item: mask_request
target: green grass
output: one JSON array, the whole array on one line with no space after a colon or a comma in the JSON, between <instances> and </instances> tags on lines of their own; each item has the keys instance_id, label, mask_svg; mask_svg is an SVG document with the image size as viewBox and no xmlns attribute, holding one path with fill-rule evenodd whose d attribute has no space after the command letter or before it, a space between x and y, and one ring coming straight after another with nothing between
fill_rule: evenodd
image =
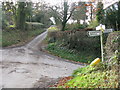
<instances>
[{"instance_id":1,"label":"green grass","mask_svg":"<svg viewBox=\"0 0 120 90\"><path fill-rule=\"evenodd\" d=\"M106 75L110 74L110 71L106 72L102 72L92 73L84 75L85 74L80 74L73 79L69 81L65 84L65 88L66 86L68 87L75 88L73 87L82 88L117 88L117 82L115 82L115 81L117 77L118 76L114 74L115 76L110 75L109 77Z\"/></svg>"},{"instance_id":2,"label":"green grass","mask_svg":"<svg viewBox=\"0 0 120 90\"><path fill-rule=\"evenodd\" d=\"M45 31L43 30L42 30L36 29L38 30L23 31L18 30L4 31L6 30L2 31L2 35L1 33L2 37L0 37L0 43L2 43L2 45L0 46L5 47L13 45L16 45L14 44L18 45L22 45L31 40L36 36L42 33L43 32Z\"/></svg>"},{"instance_id":3,"label":"green grass","mask_svg":"<svg viewBox=\"0 0 120 90\"><path fill-rule=\"evenodd\" d=\"M50 43L49 45L48 43L48 47L46 49L51 53L62 58L74 61L78 62L89 63L95 59L96 57L91 51L87 51L77 52L73 50L68 49L64 47L60 47L55 43Z\"/></svg>"},{"instance_id":4,"label":"green grass","mask_svg":"<svg viewBox=\"0 0 120 90\"><path fill-rule=\"evenodd\" d=\"M94 67L88 66L86 67L85 67L78 69L72 74L74 75L73 79L70 80L66 83L60 86L57 87L60 88L117 88L118 86L118 74L116 74L116 71L112 70L96 71L97 72L93 71L96 69Z\"/></svg>"},{"instance_id":5,"label":"green grass","mask_svg":"<svg viewBox=\"0 0 120 90\"><path fill-rule=\"evenodd\" d=\"M75 70L74 71L72 75L72 76L76 76L80 74L85 74L90 73L96 69L94 67L90 67L88 64L88 66L81 68L79 68Z\"/></svg>"}]
</instances>

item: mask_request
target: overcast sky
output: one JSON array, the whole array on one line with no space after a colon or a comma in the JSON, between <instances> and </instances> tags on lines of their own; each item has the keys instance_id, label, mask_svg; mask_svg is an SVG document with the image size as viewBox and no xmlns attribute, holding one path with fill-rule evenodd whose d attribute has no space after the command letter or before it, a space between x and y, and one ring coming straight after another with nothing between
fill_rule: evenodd
<instances>
[{"instance_id":1,"label":"overcast sky","mask_svg":"<svg viewBox=\"0 0 120 90\"><path fill-rule=\"evenodd\" d=\"M45 1L45 2L50 4L53 5L59 4L65 0L31 0L33 2L38 2ZM68 0L69 2L73 2L84 1L89 1L87 0ZM1 1L19 1L17 0L0 0ZM22 1L26 1L24 0L19 0ZM28 0L26 0L28 1L30 0Z\"/></svg>"},{"instance_id":2,"label":"overcast sky","mask_svg":"<svg viewBox=\"0 0 120 90\"><path fill-rule=\"evenodd\" d=\"M65 0L31 0L35 2L44 1L47 3L50 3L52 5L60 4L60 3L64 1ZM68 0L69 2L73 2L84 1L89 1L87 0Z\"/></svg>"},{"instance_id":3,"label":"overcast sky","mask_svg":"<svg viewBox=\"0 0 120 90\"><path fill-rule=\"evenodd\" d=\"M52 3L63 2L64 0L31 0L34 1L44 1ZM87 0L65 0L70 2L71 2L84 1L89 1Z\"/></svg>"},{"instance_id":4,"label":"overcast sky","mask_svg":"<svg viewBox=\"0 0 120 90\"><path fill-rule=\"evenodd\" d=\"M63 0L31 0L31 1L35 3L36 2L40 2L45 1L45 2L50 4L51 5L55 5L59 4L60 6L61 2L65 1ZM118 1L120 1L120 0L103 0L104 5L105 7L109 6L109 5L114 3ZM68 0L66 1L72 2L85 1L95 1L93 0ZM17 0L0 0L1 1L19 1ZM24 0L19 0L22 1L26 1ZM30 0L28 0L26 0L28 1Z\"/></svg>"}]
</instances>

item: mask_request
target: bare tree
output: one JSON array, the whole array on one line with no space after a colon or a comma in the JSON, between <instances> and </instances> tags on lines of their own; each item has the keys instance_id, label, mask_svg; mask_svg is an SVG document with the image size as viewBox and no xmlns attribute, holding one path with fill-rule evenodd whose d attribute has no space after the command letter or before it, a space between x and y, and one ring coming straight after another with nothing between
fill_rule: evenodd
<instances>
[{"instance_id":1,"label":"bare tree","mask_svg":"<svg viewBox=\"0 0 120 90\"><path fill-rule=\"evenodd\" d=\"M50 7L52 11L54 11L56 15L55 20L56 18L60 20L58 21L60 21L62 26L61 29L63 32L65 29L65 28L67 21L71 18L72 14L75 9L75 7L71 6L71 9L70 6L66 0L64 0L63 4L63 8L64 9L60 10L61 8L57 6L51 7Z\"/></svg>"}]
</instances>

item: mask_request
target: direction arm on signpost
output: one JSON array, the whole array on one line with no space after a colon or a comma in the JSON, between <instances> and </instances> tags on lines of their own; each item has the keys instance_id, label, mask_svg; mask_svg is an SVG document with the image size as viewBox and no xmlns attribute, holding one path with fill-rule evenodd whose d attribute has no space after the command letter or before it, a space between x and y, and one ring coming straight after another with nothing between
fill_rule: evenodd
<instances>
[{"instance_id":1,"label":"direction arm on signpost","mask_svg":"<svg viewBox=\"0 0 120 90\"><path fill-rule=\"evenodd\" d=\"M90 31L86 32L89 34L87 35L91 37L96 36L100 36L100 32L102 32L97 30L95 31ZM103 33L108 33L113 32L113 29L105 29Z\"/></svg>"}]
</instances>

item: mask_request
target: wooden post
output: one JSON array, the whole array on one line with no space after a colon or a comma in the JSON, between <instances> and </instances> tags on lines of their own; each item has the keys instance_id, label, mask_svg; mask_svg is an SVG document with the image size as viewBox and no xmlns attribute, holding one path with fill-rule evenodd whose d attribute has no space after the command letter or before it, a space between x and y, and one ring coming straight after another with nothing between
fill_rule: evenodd
<instances>
[{"instance_id":1,"label":"wooden post","mask_svg":"<svg viewBox=\"0 0 120 90\"><path fill-rule=\"evenodd\" d=\"M103 48L103 32L102 29L100 35L101 47L101 53L102 63L104 61L104 57Z\"/></svg>"}]
</instances>

